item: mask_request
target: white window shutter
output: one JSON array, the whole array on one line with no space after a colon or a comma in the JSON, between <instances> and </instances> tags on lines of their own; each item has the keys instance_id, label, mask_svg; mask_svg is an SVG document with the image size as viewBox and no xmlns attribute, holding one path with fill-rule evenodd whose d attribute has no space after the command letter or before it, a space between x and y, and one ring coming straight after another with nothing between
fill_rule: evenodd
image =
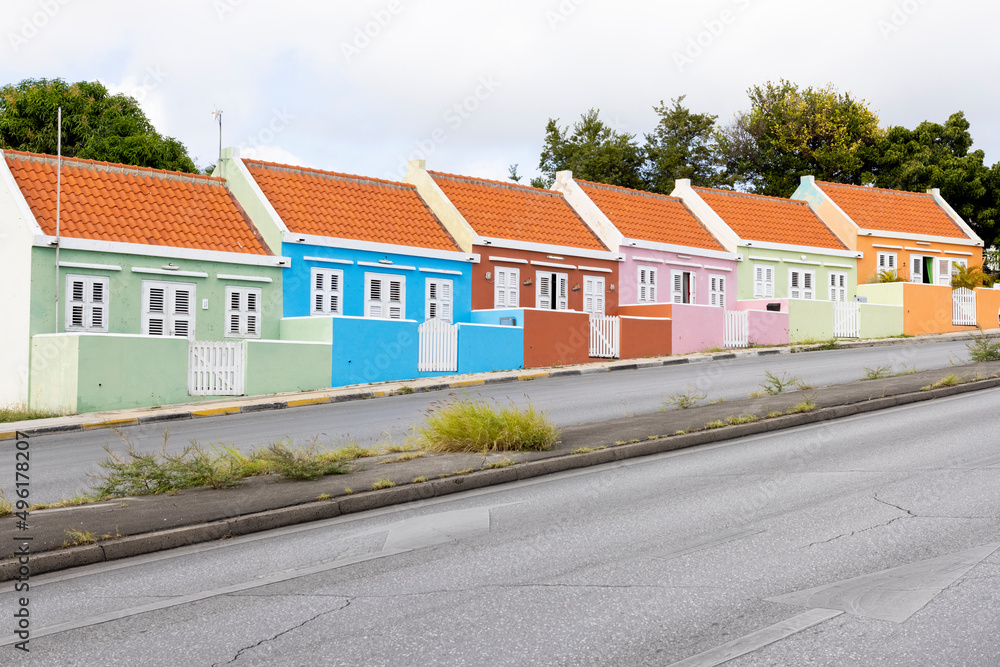
<instances>
[{"instance_id":1,"label":"white window shutter","mask_svg":"<svg viewBox=\"0 0 1000 667\"><path fill-rule=\"evenodd\" d=\"M671 299L673 303L682 303L683 292L682 291L682 279L683 277L682 272L676 271L671 271L671 282L672 286Z\"/></svg>"},{"instance_id":2,"label":"white window shutter","mask_svg":"<svg viewBox=\"0 0 1000 667\"><path fill-rule=\"evenodd\" d=\"M108 332L109 277L99 276L67 275L65 301L64 329L68 331Z\"/></svg>"},{"instance_id":3,"label":"white window shutter","mask_svg":"<svg viewBox=\"0 0 1000 667\"><path fill-rule=\"evenodd\" d=\"M556 274L556 286L557 290L555 295L556 301L556 309L561 310L568 310L568 276L564 274Z\"/></svg>"},{"instance_id":4,"label":"white window shutter","mask_svg":"<svg viewBox=\"0 0 1000 667\"><path fill-rule=\"evenodd\" d=\"M697 283L696 274L692 272L686 272L687 277L689 284L689 303L693 304L697 304L697 295L696 297Z\"/></svg>"},{"instance_id":5,"label":"white window shutter","mask_svg":"<svg viewBox=\"0 0 1000 667\"><path fill-rule=\"evenodd\" d=\"M916 283L923 283L923 260L922 256L910 255L910 266L911 282Z\"/></svg>"},{"instance_id":6,"label":"white window shutter","mask_svg":"<svg viewBox=\"0 0 1000 667\"><path fill-rule=\"evenodd\" d=\"M452 295L452 281L429 278L425 282L425 300L426 306L425 311L426 319L436 318L451 323Z\"/></svg>"},{"instance_id":7,"label":"white window shutter","mask_svg":"<svg viewBox=\"0 0 1000 667\"><path fill-rule=\"evenodd\" d=\"M551 275L539 273L537 276L536 295L536 307L542 309L550 309L552 302Z\"/></svg>"},{"instance_id":8,"label":"white window shutter","mask_svg":"<svg viewBox=\"0 0 1000 667\"><path fill-rule=\"evenodd\" d=\"M178 337L193 338L194 334L193 319L193 310L194 292L193 288L176 285L171 287L169 303L171 307L170 313L172 322L170 334Z\"/></svg>"},{"instance_id":9,"label":"white window shutter","mask_svg":"<svg viewBox=\"0 0 1000 667\"><path fill-rule=\"evenodd\" d=\"M950 285L952 277L952 268L953 264L951 259L945 258L937 258L937 283L940 285Z\"/></svg>"},{"instance_id":10,"label":"white window shutter","mask_svg":"<svg viewBox=\"0 0 1000 667\"><path fill-rule=\"evenodd\" d=\"M518 307L518 297L520 282L519 273L519 269L513 268L514 269L498 267L495 272L495 295L494 308L514 308Z\"/></svg>"},{"instance_id":11,"label":"white window shutter","mask_svg":"<svg viewBox=\"0 0 1000 667\"><path fill-rule=\"evenodd\" d=\"M310 315L341 315L343 270L311 268L312 276L310 299L311 308Z\"/></svg>"},{"instance_id":12,"label":"white window shutter","mask_svg":"<svg viewBox=\"0 0 1000 667\"><path fill-rule=\"evenodd\" d=\"M403 283L402 279L393 279L389 281L389 315L390 319L403 319Z\"/></svg>"}]
</instances>

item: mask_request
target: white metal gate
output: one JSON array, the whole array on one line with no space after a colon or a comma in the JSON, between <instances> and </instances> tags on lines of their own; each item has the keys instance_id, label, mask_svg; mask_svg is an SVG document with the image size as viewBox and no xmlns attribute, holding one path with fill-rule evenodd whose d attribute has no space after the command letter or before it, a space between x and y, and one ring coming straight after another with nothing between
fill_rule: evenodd
<instances>
[{"instance_id":1,"label":"white metal gate","mask_svg":"<svg viewBox=\"0 0 1000 667\"><path fill-rule=\"evenodd\" d=\"M427 371L457 371L458 326L435 318L428 320L418 326L419 342L418 370L422 372Z\"/></svg>"},{"instance_id":2,"label":"white metal gate","mask_svg":"<svg viewBox=\"0 0 1000 667\"><path fill-rule=\"evenodd\" d=\"M245 394L245 371L246 345L245 341L205 342L193 341L189 345L189 358L188 391L190 395L201 396L236 396Z\"/></svg>"},{"instance_id":3,"label":"white metal gate","mask_svg":"<svg viewBox=\"0 0 1000 667\"><path fill-rule=\"evenodd\" d=\"M858 338L860 335L860 303L853 301L834 301L834 337L839 338Z\"/></svg>"},{"instance_id":4,"label":"white metal gate","mask_svg":"<svg viewBox=\"0 0 1000 667\"><path fill-rule=\"evenodd\" d=\"M620 318L616 316L607 316L591 314L590 319L590 335L589 356L597 358L618 358L620 354Z\"/></svg>"},{"instance_id":5,"label":"white metal gate","mask_svg":"<svg viewBox=\"0 0 1000 667\"><path fill-rule=\"evenodd\" d=\"M745 348L749 346L749 311L734 311L726 310L724 322L724 346L728 348Z\"/></svg>"},{"instance_id":6,"label":"white metal gate","mask_svg":"<svg viewBox=\"0 0 1000 667\"><path fill-rule=\"evenodd\" d=\"M976 296L973 290L966 288L958 288L953 291L953 325L962 325L975 326L977 323L977 313Z\"/></svg>"}]
</instances>

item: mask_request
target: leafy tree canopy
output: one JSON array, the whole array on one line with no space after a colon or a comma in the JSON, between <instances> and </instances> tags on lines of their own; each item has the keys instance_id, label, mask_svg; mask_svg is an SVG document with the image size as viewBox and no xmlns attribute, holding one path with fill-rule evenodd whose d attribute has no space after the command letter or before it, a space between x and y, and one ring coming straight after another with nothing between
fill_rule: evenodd
<instances>
[{"instance_id":1,"label":"leafy tree canopy","mask_svg":"<svg viewBox=\"0 0 1000 667\"><path fill-rule=\"evenodd\" d=\"M940 188L942 196L970 225L989 247L997 238L1000 213L1000 163L990 168L984 165L985 154L980 150L970 151L973 142L968 121L962 111L950 115L944 125L927 121L920 123L913 131L900 126L890 127L880 145L881 157L874 183L878 187L919 192L923 192L930 188Z\"/></svg>"},{"instance_id":2,"label":"leafy tree canopy","mask_svg":"<svg viewBox=\"0 0 1000 667\"><path fill-rule=\"evenodd\" d=\"M662 102L653 108L660 120L653 132L645 135L646 143L644 148L646 159L643 170L647 188L652 191L667 194L673 191L676 179L690 179L693 184L712 187L732 187L732 181L721 169L715 130L717 116L709 114L695 114L682 105L685 95L671 100L670 106Z\"/></svg>"},{"instance_id":3,"label":"leafy tree canopy","mask_svg":"<svg viewBox=\"0 0 1000 667\"><path fill-rule=\"evenodd\" d=\"M539 168L545 178L544 184L532 181L533 185L543 184L549 187L554 181L556 172L571 169L575 178L639 189L644 187L642 172L645 154L633 134L617 131L599 119L599 109L589 109L573 127L559 128L557 120L550 119L546 127L545 139L540 161Z\"/></svg>"},{"instance_id":4,"label":"leafy tree canopy","mask_svg":"<svg viewBox=\"0 0 1000 667\"><path fill-rule=\"evenodd\" d=\"M769 83L749 89L750 110L739 113L731 125L718 133L719 149L730 177L747 190L773 196L787 197L798 187L800 176L812 174L819 179L848 184L871 184L874 179L872 171L879 161L879 144L884 134L880 128L877 115L869 109L866 102L838 92L830 85L819 89L810 87L803 89L783 79L777 84Z\"/></svg>"},{"instance_id":5,"label":"leafy tree canopy","mask_svg":"<svg viewBox=\"0 0 1000 667\"><path fill-rule=\"evenodd\" d=\"M134 98L122 94L112 95L100 82L81 82L70 84L61 79L26 79L17 84L0 88L0 147L17 150L55 155L57 151L57 110L61 105L63 112L62 137L62 155L161 169L197 173L198 169L188 155L185 146L175 138L162 136L156 131Z\"/></svg>"}]
</instances>

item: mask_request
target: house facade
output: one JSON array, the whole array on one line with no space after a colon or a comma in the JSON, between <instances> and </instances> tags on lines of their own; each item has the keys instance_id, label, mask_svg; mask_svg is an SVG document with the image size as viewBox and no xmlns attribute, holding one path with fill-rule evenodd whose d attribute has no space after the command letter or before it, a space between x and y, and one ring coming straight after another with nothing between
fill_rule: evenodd
<instances>
[{"instance_id":1,"label":"house facade","mask_svg":"<svg viewBox=\"0 0 1000 667\"><path fill-rule=\"evenodd\" d=\"M590 316L617 316L620 301L619 266L624 257L608 248L568 203L563 193L502 182L428 171L423 160L410 161L405 181L414 185L463 250L481 256L472 273L472 308L477 318L493 321L514 318L525 324L525 366L542 366L589 362ZM627 335L622 329L621 340L624 348Z\"/></svg>"},{"instance_id":2,"label":"house facade","mask_svg":"<svg viewBox=\"0 0 1000 667\"><path fill-rule=\"evenodd\" d=\"M335 386L441 375L447 371L420 370L420 325L431 320L461 326L459 348L464 350L451 372L470 372L519 368L523 363L517 352L519 331L476 328L471 321L471 280L479 255L461 250L412 185L314 169L241 159L236 149L225 151L218 171L265 239L292 261L284 282L284 328L286 335L334 342L331 382ZM484 337L493 340L495 355L488 357L473 340Z\"/></svg>"},{"instance_id":3,"label":"house facade","mask_svg":"<svg viewBox=\"0 0 1000 667\"><path fill-rule=\"evenodd\" d=\"M0 361L0 403L28 403L35 407L70 412L202 400L189 387L189 347L197 341L246 342L239 353L253 358L256 368L281 351L267 343L280 337L282 277L290 260L271 253L228 192L222 179L75 159L62 159L61 170L54 156L4 151L0 171L0 268L12 290L1 290L0 306L8 316L0 332L5 353ZM315 376L291 362L286 382L272 382L249 371L240 393L319 388ZM322 349L303 353L305 365L324 355Z\"/></svg>"}]
</instances>

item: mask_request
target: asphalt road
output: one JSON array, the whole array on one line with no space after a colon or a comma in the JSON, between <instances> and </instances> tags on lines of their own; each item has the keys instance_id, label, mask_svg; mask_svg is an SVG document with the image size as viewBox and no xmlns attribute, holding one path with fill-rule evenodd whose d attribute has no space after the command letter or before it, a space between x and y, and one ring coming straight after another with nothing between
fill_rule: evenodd
<instances>
[{"instance_id":1,"label":"asphalt road","mask_svg":"<svg viewBox=\"0 0 1000 667\"><path fill-rule=\"evenodd\" d=\"M30 657L2 644L3 664L61 665L673 665L773 665L1000 665L996 626L1000 611L996 590L1000 561L1000 439L994 420L1000 390L989 390L822 424L546 477L393 508L33 578L30 593L32 636ZM13 597L6 584L1 616L12 630Z\"/></svg>"},{"instance_id":2,"label":"asphalt road","mask_svg":"<svg viewBox=\"0 0 1000 667\"><path fill-rule=\"evenodd\" d=\"M89 489L92 475L100 474L99 462L106 459L105 445L121 453L125 448L123 438L142 451L179 451L188 443L235 445L244 451L287 438L299 446L314 443L330 446L353 441L363 445L403 442L434 405L464 395L525 405L530 401L560 426L652 413L663 406L664 396L693 389L707 395L706 400L741 398L758 389L767 372L797 377L813 387L858 380L867 368L888 364L898 371L912 367L923 371L966 362L967 348L961 341L775 355L588 375L540 379L522 383L478 386L457 391L419 393L368 400L129 427L117 433L106 429L38 437L32 439L32 501L43 503L72 497ZM3 478L0 483L8 498L13 497L13 479Z\"/></svg>"},{"instance_id":3,"label":"asphalt road","mask_svg":"<svg viewBox=\"0 0 1000 667\"><path fill-rule=\"evenodd\" d=\"M461 391L420 393L369 400L123 428L121 437L109 429L39 437L32 439L32 502L52 502L86 492L93 480L87 476L100 473L99 462L106 459L105 446L124 451L123 437L144 452L162 449L165 439L168 451L176 452L192 441L232 445L247 450L287 438L299 445L315 442L329 447L352 440L364 445L381 442L402 443L434 404L462 395L526 404L529 400L561 426L656 412L663 404L665 396L692 388L705 394L708 400L741 398L759 388L766 371L798 377L813 387L859 380L865 369L886 364L898 371L911 367L924 370L946 367L953 363L965 363L967 351L964 342L946 342L788 354L536 380L529 382L471 387ZM2 477L0 486L11 499L14 479Z\"/></svg>"}]
</instances>

